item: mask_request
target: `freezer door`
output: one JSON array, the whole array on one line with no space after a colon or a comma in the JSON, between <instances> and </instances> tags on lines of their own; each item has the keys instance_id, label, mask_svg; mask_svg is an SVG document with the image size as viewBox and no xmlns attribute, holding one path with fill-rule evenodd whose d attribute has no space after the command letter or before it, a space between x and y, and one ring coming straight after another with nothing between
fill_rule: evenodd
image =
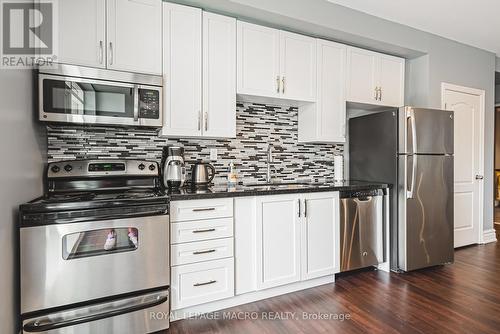
<instances>
[{"instance_id":1,"label":"freezer door","mask_svg":"<svg viewBox=\"0 0 500 334\"><path fill-rule=\"evenodd\" d=\"M454 129L453 122L453 111L415 108L411 107L404 107L399 109L399 139L398 152L404 154L453 154L453 133Z\"/></svg>"},{"instance_id":2,"label":"freezer door","mask_svg":"<svg viewBox=\"0 0 500 334\"><path fill-rule=\"evenodd\" d=\"M399 269L409 271L430 266L449 263L453 262L454 257L453 222L453 156L425 155L399 155L400 176L399 185Z\"/></svg>"}]
</instances>

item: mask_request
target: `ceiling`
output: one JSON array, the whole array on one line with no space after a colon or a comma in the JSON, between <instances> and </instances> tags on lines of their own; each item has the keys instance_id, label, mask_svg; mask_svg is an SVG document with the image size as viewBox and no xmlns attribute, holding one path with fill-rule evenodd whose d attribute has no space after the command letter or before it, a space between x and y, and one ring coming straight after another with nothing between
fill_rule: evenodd
<instances>
[{"instance_id":1,"label":"ceiling","mask_svg":"<svg viewBox=\"0 0 500 334\"><path fill-rule=\"evenodd\" d=\"M500 56L500 0L494 0L406 0L325 0L375 16L402 24L466 44L490 51Z\"/></svg>"}]
</instances>

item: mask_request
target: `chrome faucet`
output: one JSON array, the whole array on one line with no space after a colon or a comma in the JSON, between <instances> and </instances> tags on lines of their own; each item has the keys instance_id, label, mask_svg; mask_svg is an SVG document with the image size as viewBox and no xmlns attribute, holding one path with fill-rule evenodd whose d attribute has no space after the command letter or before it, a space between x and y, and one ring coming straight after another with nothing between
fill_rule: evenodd
<instances>
[{"instance_id":1,"label":"chrome faucet","mask_svg":"<svg viewBox=\"0 0 500 334\"><path fill-rule=\"evenodd\" d=\"M271 172L272 164L274 161L272 153L272 147L269 143L267 150L267 155L266 162L267 168L266 179L266 183L271 183L272 181L272 177Z\"/></svg>"}]
</instances>

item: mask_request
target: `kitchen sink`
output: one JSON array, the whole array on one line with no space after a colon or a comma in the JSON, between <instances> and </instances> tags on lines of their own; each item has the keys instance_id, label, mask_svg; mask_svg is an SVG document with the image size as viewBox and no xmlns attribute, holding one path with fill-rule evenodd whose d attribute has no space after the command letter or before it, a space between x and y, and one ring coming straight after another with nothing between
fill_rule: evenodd
<instances>
[{"instance_id":1,"label":"kitchen sink","mask_svg":"<svg viewBox=\"0 0 500 334\"><path fill-rule=\"evenodd\" d=\"M290 189L305 188L310 186L310 183L306 182L272 182L270 183L254 183L246 184L245 187L247 187L257 189Z\"/></svg>"}]
</instances>

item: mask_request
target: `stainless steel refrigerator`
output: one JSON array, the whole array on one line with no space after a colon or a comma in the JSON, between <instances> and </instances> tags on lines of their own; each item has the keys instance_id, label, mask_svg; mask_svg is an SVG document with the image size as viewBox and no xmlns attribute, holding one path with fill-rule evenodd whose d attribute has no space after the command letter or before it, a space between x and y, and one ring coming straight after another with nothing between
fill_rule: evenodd
<instances>
[{"instance_id":1,"label":"stainless steel refrigerator","mask_svg":"<svg viewBox=\"0 0 500 334\"><path fill-rule=\"evenodd\" d=\"M396 271L408 271L453 262L454 257L453 226L453 171L454 167L453 148L453 111L448 111L405 107L401 107L349 119L349 179L383 182L392 184L391 194L390 227L390 248L391 270Z\"/></svg>"}]
</instances>

